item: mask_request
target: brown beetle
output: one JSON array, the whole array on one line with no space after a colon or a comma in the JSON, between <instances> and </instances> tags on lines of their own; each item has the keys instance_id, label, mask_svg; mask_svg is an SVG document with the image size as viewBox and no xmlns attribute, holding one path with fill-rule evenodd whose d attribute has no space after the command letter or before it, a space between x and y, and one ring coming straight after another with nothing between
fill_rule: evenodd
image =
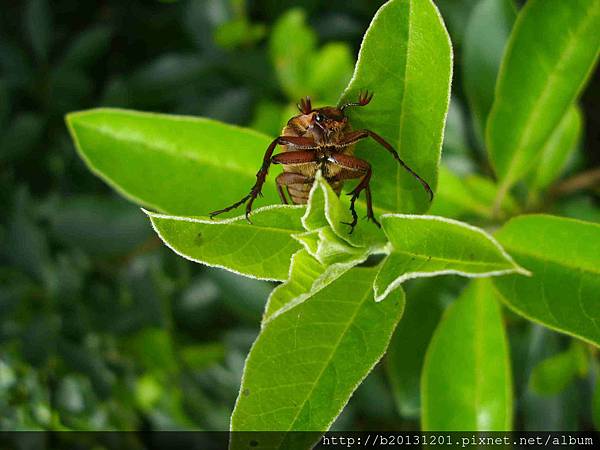
<instances>
[{"instance_id":1,"label":"brown beetle","mask_svg":"<svg viewBox=\"0 0 600 450\"><path fill-rule=\"evenodd\" d=\"M348 223L351 234L357 222L357 214L355 210L355 202L361 191L365 191L367 206L367 217L380 227L373 213L371 192L369 184L372 173L370 164L366 161L353 156L355 143L363 138L370 137L390 152L397 162L420 182L432 201L433 192L427 183L401 160L395 149L379 135L367 129L353 131L344 112L345 108L368 105L374 95L365 92L359 94L358 102L347 103L339 107L326 107L313 109L309 97L303 98L297 106L302 113L290 119L282 131L282 135L274 140L266 150L261 168L256 175L257 180L249 194L229 207L210 213L211 218L246 203L246 217L248 221L254 200L259 196L271 164L282 164L284 172L276 177L277 188L283 204L288 204L283 188L285 186L292 202L296 204L306 204L315 175L318 169L339 196L344 180L361 178L359 183L349 194L351 198L350 210L354 221ZM273 156L273 152L279 144L284 148L283 152Z\"/></svg>"}]
</instances>

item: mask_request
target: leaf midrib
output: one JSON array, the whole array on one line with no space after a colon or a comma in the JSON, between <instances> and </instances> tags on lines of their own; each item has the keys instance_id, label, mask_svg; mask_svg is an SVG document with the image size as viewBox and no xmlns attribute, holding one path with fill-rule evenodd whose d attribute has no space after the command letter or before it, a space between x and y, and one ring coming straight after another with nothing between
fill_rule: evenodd
<instances>
[{"instance_id":1,"label":"leaf midrib","mask_svg":"<svg viewBox=\"0 0 600 450\"><path fill-rule=\"evenodd\" d=\"M321 378L327 367L329 367L331 361L339 346L359 312L366 300L370 295L372 291L367 289L362 299L358 302L355 310L347 324L341 333L338 339L332 348L332 350L329 357L323 366L311 388L299 408L289 427L286 431L291 431L304 407L311 396L314 390L319 383Z\"/></svg>"},{"instance_id":2,"label":"leaf midrib","mask_svg":"<svg viewBox=\"0 0 600 450\"><path fill-rule=\"evenodd\" d=\"M534 252L526 251L521 248L517 247L513 247L508 244L503 244L501 243L508 252L509 250L511 254L516 254L520 256L524 256L528 257L544 262L549 262L553 263L570 270L580 272L580 271L587 272L597 275L600 275L600 265L597 270L592 266L579 266L568 264L563 260L552 258L548 258L547 255L539 255Z\"/></svg>"},{"instance_id":3,"label":"leaf midrib","mask_svg":"<svg viewBox=\"0 0 600 450\"><path fill-rule=\"evenodd\" d=\"M85 129L92 130L97 133L104 136L121 141L132 143L144 146L158 153L166 155L189 160L197 163L201 163L215 168L221 170L225 170L246 176L251 177L255 175L251 169L245 169L239 166L229 165L220 165L214 161L201 158L201 153L193 153L185 151L178 151L172 150L166 146L162 146L155 144L151 141L146 141L142 139L136 139L125 133L115 133L110 131L103 127L83 122L80 122L76 125Z\"/></svg>"},{"instance_id":4,"label":"leaf midrib","mask_svg":"<svg viewBox=\"0 0 600 450\"><path fill-rule=\"evenodd\" d=\"M570 56L578 46L576 40L583 29L587 28L588 23L596 16L593 14L586 14L586 17L577 28L575 32L571 33L568 38L568 41L557 63L550 74L546 83L545 83L541 93L536 98L530 116L530 123L535 123L537 118L542 110L540 107L542 100L554 91L556 75L562 71L558 69L562 67L567 56ZM506 174L505 183L508 184L513 183L509 175L514 172L516 164L522 160L519 151L523 148L523 144L529 140L531 133L531 126L527 126L522 129L516 147L517 151L514 152ZM593 4L590 9L593 9Z\"/></svg>"},{"instance_id":5,"label":"leaf midrib","mask_svg":"<svg viewBox=\"0 0 600 450\"><path fill-rule=\"evenodd\" d=\"M468 261L468 260L451 259L437 256L419 254L410 252L406 250L401 250L394 248L392 254L406 255L426 260L428 262L433 260L434 261L453 263L457 263L476 266L485 266L487 265L498 266L499 269L504 270L504 269L508 270L515 267L507 262L506 261L507 266L501 265L501 262Z\"/></svg>"},{"instance_id":6,"label":"leaf midrib","mask_svg":"<svg viewBox=\"0 0 600 450\"><path fill-rule=\"evenodd\" d=\"M219 165L214 161L199 158L200 154L195 153L174 151L139 139L133 139L129 136L124 136L118 135L118 139L128 142L145 145L151 149L166 155L185 158L196 163L200 163L222 170L226 170L246 176L251 177L255 176L254 171L250 169L246 170L239 166L224 165L224 166ZM94 131L104 136L115 138L117 135L108 131L101 127L83 122L79 122L77 126ZM381 214L396 212L374 205L373 209ZM359 198L357 203L361 204L366 207L366 200Z\"/></svg>"},{"instance_id":7,"label":"leaf midrib","mask_svg":"<svg viewBox=\"0 0 600 450\"><path fill-rule=\"evenodd\" d=\"M398 147L397 151L401 152L401 142L403 134L405 113L404 115L405 105L408 73L408 64L410 52L410 47L412 12L412 0L408 0L407 41L406 54L404 66L404 77L402 83L402 97L400 111L400 122L398 132ZM401 188L400 177L401 167L397 163L396 168L396 210L400 209L401 201Z\"/></svg>"},{"instance_id":8,"label":"leaf midrib","mask_svg":"<svg viewBox=\"0 0 600 450\"><path fill-rule=\"evenodd\" d=\"M473 343L474 347L474 362L475 380L474 411L475 415L474 420L476 430L483 430L479 422L479 416L478 412L481 404L480 391L482 384L481 377L479 376L481 373L481 361L483 353L482 344L482 331L480 327L483 323L482 318L483 315L480 295L481 285L479 284L474 287L475 313L474 334L475 338Z\"/></svg>"}]
</instances>

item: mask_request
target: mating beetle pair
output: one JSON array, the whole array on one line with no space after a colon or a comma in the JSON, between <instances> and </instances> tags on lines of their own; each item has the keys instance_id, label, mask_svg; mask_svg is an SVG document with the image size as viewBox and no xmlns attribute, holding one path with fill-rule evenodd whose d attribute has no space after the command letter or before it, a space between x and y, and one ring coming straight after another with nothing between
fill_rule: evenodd
<instances>
[{"instance_id":1,"label":"mating beetle pair","mask_svg":"<svg viewBox=\"0 0 600 450\"><path fill-rule=\"evenodd\" d=\"M371 166L367 161L353 156L355 143L362 139L370 137L390 152L398 163L420 182L432 201L433 193L428 183L402 161L397 152L387 141L369 129L353 130L344 112L345 108L367 106L374 95L364 92L359 95L358 102L347 103L339 107L326 107L313 109L309 97L303 98L297 106L301 113L289 120L281 135L271 143L264 154L262 166L256 175L256 182L249 193L237 202L226 208L210 213L211 218L217 215L235 209L246 202L246 218L248 219L254 200L259 196L271 164L282 164L284 172L276 177L277 189L283 203L289 204L283 189L285 186L293 204L306 204L311 187L317 172L320 169L324 178L339 196L344 180L360 179L358 185L349 193L351 197L350 210L353 218L352 222L346 223L352 232L358 221L355 203L361 192L365 191L367 207L367 217L380 227L373 213L371 191L369 185L372 173ZM283 152L273 156L274 151L278 145L283 146Z\"/></svg>"}]
</instances>

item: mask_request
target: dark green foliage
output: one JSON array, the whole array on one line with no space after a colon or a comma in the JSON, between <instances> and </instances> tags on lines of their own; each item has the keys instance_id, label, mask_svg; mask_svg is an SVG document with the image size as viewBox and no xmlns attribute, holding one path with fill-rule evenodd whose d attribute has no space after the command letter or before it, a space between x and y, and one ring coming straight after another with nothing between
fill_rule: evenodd
<instances>
[{"instance_id":1,"label":"dark green foliage","mask_svg":"<svg viewBox=\"0 0 600 450\"><path fill-rule=\"evenodd\" d=\"M246 357L259 331L260 321L272 284L187 262L163 246L138 207L123 199L90 174L69 139L62 116L71 111L106 106L202 116L245 126L274 136L294 110L295 96L308 93L318 102L334 103L348 80L364 30L383 1L356 0L324 2L196 0L173 2L98 2L84 6L75 0L29 0L4 6L0 26L0 278L0 429L228 429ZM445 132L444 159L437 195L448 202L435 204L433 212L484 226L496 226L522 209L600 222L597 182L575 189L564 178L593 168L593 142L579 139L579 111L572 107L572 125L565 121L544 151L552 152L564 142L562 154L543 154L553 167L515 179L516 187L504 197L498 217L493 205L495 192L485 154L484 123L492 101L490 89L509 30L495 29L483 73L478 58L481 48L468 40L481 38L478 27L468 21L488 11L471 0L438 1L454 45L454 75L452 103ZM541 327L503 309L510 350L514 397L514 429L587 429L600 422L600 389L596 389L593 418L591 386L597 386L598 363L592 346ZM339 429L419 429L419 381L423 355L410 354L409 361L374 368L333 426ZM421 330L400 322L388 357L403 358L402 347L415 339L424 353L443 309L457 298L465 282L457 277L425 279L407 284L407 318L418 320L423 313L412 301L425 300L434 309ZM586 102L598 94L584 92L582 121L597 121ZM463 303L488 296L487 284L463 298ZM293 26L304 40L291 43L282 26ZM469 80L485 78L484 90L473 90ZM575 325L566 331L593 341L591 333L578 333ZM537 280L515 280L524 291ZM498 284L501 292L510 290L511 277ZM435 343L440 346L453 328L452 323ZM590 302L583 309L597 314L598 305ZM590 266L589 287L598 284ZM215 203L236 193L222 191ZM509 231L501 233L510 252ZM509 0L498 2L497 8L510 8ZM456 321L462 307L459 303L452 314ZM278 266L276 279L288 271ZM516 259L529 270L526 257ZM293 59L285 54L293 43ZM489 316L501 321L494 308ZM494 1L484 0L491 11ZM271 333L282 323L272 323ZM436 382L428 371L428 383Z\"/></svg>"}]
</instances>

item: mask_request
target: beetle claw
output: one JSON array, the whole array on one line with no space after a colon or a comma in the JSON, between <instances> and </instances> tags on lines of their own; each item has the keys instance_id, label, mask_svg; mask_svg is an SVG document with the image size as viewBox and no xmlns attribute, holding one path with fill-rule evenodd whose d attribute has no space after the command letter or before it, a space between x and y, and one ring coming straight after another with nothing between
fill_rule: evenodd
<instances>
[{"instance_id":1,"label":"beetle claw","mask_svg":"<svg viewBox=\"0 0 600 450\"><path fill-rule=\"evenodd\" d=\"M381 224L376 220L374 216L370 216L368 217L367 218L367 219L372 221L378 228L381 228Z\"/></svg>"},{"instance_id":2,"label":"beetle claw","mask_svg":"<svg viewBox=\"0 0 600 450\"><path fill-rule=\"evenodd\" d=\"M367 90L359 92L359 102L360 106L366 106L371 101L373 97L373 93L371 93Z\"/></svg>"},{"instance_id":3,"label":"beetle claw","mask_svg":"<svg viewBox=\"0 0 600 450\"><path fill-rule=\"evenodd\" d=\"M344 221L340 222L345 225L346 225L350 226L351 230L350 228L349 234L352 234L355 227L357 223L357 221L349 222L342 222Z\"/></svg>"}]
</instances>

